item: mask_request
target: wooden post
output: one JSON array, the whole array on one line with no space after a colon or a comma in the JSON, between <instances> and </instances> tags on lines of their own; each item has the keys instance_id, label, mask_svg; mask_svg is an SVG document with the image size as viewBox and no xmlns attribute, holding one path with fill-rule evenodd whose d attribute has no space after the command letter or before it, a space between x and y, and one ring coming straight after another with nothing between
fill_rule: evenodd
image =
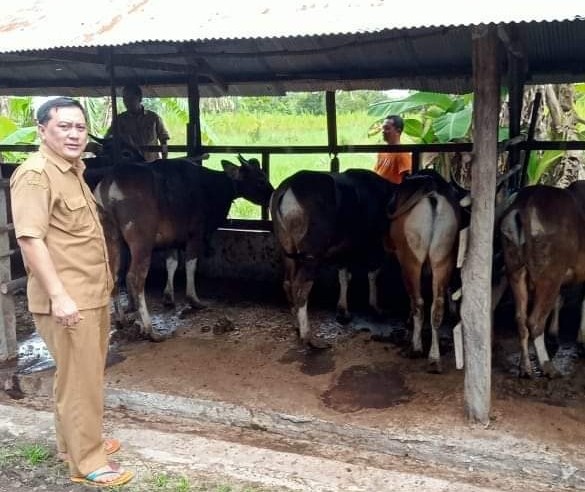
<instances>
[{"instance_id":1,"label":"wooden post","mask_svg":"<svg viewBox=\"0 0 585 492\"><path fill-rule=\"evenodd\" d=\"M261 167L264 172L270 181L270 153L266 151L262 153L261 160ZM261 216L262 220L268 220L269 216L269 211L267 206L261 206Z\"/></svg>"},{"instance_id":2,"label":"wooden post","mask_svg":"<svg viewBox=\"0 0 585 492\"><path fill-rule=\"evenodd\" d=\"M201 134L200 111L200 97L198 83L198 75L196 69L192 69L189 74L188 85L188 95L189 121L187 125L187 136L188 156L192 157L201 154Z\"/></svg>"},{"instance_id":3,"label":"wooden post","mask_svg":"<svg viewBox=\"0 0 585 492\"><path fill-rule=\"evenodd\" d=\"M16 325L14 301L12 295L1 293L0 296L0 362L5 362L16 359L18 352L16 336ZM1 229L0 236L0 283L10 282L11 278L11 269L9 236L10 232L7 222L7 188L0 185L0 225Z\"/></svg>"},{"instance_id":4,"label":"wooden post","mask_svg":"<svg viewBox=\"0 0 585 492\"><path fill-rule=\"evenodd\" d=\"M330 156L332 155L330 167L330 171L335 172L339 172L339 159L337 156L337 135L336 112L336 108L335 91L326 91L326 109L327 121L328 147Z\"/></svg>"},{"instance_id":5,"label":"wooden post","mask_svg":"<svg viewBox=\"0 0 585 492\"><path fill-rule=\"evenodd\" d=\"M495 198L497 165L497 138L499 105L499 86L498 43L494 26L478 26L473 29L473 79L474 87L473 138L474 160L472 166L472 183L471 188L472 208L469 241L466 258L462 270L462 300L461 313L464 335L465 367L465 413L470 420L488 424L491 400L491 286Z\"/></svg>"}]
</instances>

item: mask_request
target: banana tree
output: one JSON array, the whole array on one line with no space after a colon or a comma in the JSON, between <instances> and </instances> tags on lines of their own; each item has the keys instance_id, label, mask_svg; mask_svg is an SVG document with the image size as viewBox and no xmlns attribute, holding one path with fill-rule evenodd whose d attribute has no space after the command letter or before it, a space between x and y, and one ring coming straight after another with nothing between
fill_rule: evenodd
<instances>
[{"instance_id":1,"label":"banana tree","mask_svg":"<svg viewBox=\"0 0 585 492\"><path fill-rule=\"evenodd\" d=\"M536 135L537 139L552 140L585 140L585 84L564 84L555 86L549 85L536 87L544 94L545 106L543 110L541 130ZM552 151L531 152L527 172L528 184L542 183L565 187L575 180L585 178L584 157L582 151Z\"/></svg>"},{"instance_id":2,"label":"banana tree","mask_svg":"<svg viewBox=\"0 0 585 492\"><path fill-rule=\"evenodd\" d=\"M37 131L34 119L34 108L32 97L5 97L0 105L3 114L0 114L0 145L30 144L36 142L37 138ZM27 153L17 152L4 152L0 154L0 162L19 162L23 160L27 157Z\"/></svg>"},{"instance_id":3,"label":"banana tree","mask_svg":"<svg viewBox=\"0 0 585 492\"><path fill-rule=\"evenodd\" d=\"M416 92L402 99L378 102L371 105L367 112L376 118L369 130L370 135L378 133L381 121L388 115L397 114L403 117L405 125L403 135L407 137L405 141L412 143L444 143L459 140L469 140L472 117L472 94L460 95L453 95L425 92Z\"/></svg>"}]
</instances>

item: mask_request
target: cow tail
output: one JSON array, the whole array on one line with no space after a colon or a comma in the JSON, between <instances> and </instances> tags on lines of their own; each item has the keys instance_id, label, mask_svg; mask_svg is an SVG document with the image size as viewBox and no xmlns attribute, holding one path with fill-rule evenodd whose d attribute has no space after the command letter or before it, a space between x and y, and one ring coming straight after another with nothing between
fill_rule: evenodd
<instances>
[{"instance_id":1,"label":"cow tail","mask_svg":"<svg viewBox=\"0 0 585 492\"><path fill-rule=\"evenodd\" d=\"M514 245L521 248L525 242L525 233L521 215L519 209L512 209L502 218L500 230L503 236Z\"/></svg>"}]
</instances>

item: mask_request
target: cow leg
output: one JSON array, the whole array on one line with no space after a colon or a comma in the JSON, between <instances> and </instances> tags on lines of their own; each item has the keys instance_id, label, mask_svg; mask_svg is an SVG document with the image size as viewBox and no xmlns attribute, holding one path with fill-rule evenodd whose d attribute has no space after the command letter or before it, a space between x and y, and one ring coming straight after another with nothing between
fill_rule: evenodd
<instances>
[{"instance_id":1,"label":"cow leg","mask_svg":"<svg viewBox=\"0 0 585 492\"><path fill-rule=\"evenodd\" d=\"M349 283L352 277L351 273L349 272L347 268L342 268L338 270L339 288L339 297L337 305L337 311L336 318L338 322L342 324L348 324L351 320L351 316L349 312L348 307L347 295Z\"/></svg>"},{"instance_id":2,"label":"cow leg","mask_svg":"<svg viewBox=\"0 0 585 492\"><path fill-rule=\"evenodd\" d=\"M380 273L380 268L368 272L369 299L369 305L371 309L376 316L381 316L383 311L379 308L378 301L378 295L377 280Z\"/></svg>"},{"instance_id":3,"label":"cow leg","mask_svg":"<svg viewBox=\"0 0 585 492\"><path fill-rule=\"evenodd\" d=\"M579 345L579 349L582 355L585 354L585 297L581 304L581 316L579 332L577 338L577 342Z\"/></svg>"},{"instance_id":4,"label":"cow leg","mask_svg":"<svg viewBox=\"0 0 585 492\"><path fill-rule=\"evenodd\" d=\"M562 376L554 366L549 357L544 340L544 325L555 305L559 296L560 283L544 282L540 282L535 285L534 299L532 309L527 323L533 340L540 366L545 376L549 378L554 378Z\"/></svg>"},{"instance_id":5,"label":"cow leg","mask_svg":"<svg viewBox=\"0 0 585 492\"><path fill-rule=\"evenodd\" d=\"M313 281L306 281L301 283L297 282L295 286L296 310L297 318L299 326L299 335L302 342L310 346L312 335L308 315L308 298L313 285Z\"/></svg>"},{"instance_id":6,"label":"cow leg","mask_svg":"<svg viewBox=\"0 0 585 492\"><path fill-rule=\"evenodd\" d=\"M168 252L166 259L167 283L163 295L163 305L170 307L174 307L175 303L174 294L174 278L178 265L178 250L173 249Z\"/></svg>"},{"instance_id":7,"label":"cow leg","mask_svg":"<svg viewBox=\"0 0 585 492\"><path fill-rule=\"evenodd\" d=\"M554 306L548 319L548 327L545 336L545 342L549 353L552 353L553 359L558 349L559 343L559 323L560 311L564 303L563 296L559 294L556 299Z\"/></svg>"},{"instance_id":8,"label":"cow leg","mask_svg":"<svg viewBox=\"0 0 585 492\"><path fill-rule=\"evenodd\" d=\"M137 322L141 329L141 333L149 338L153 341L160 341L165 338L153 331L151 319L146 303L144 289L146 277L150 266L152 250L151 245L135 244L130 244L131 259L126 282L129 295L135 300L138 312L138 318Z\"/></svg>"},{"instance_id":9,"label":"cow leg","mask_svg":"<svg viewBox=\"0 0 585 492\"><path fill-rule=\"evenodd\" d=\"M432 279L433 301L431 309L432 342L428 357L429 365L429 372L436 373L442 373L442 368L440 355L439 334L440 327L443 321L444 313L445 296L448 284L454 265L451 258L444 259L444 261L432 266Z\"/></svg>"},{"instance_id":10,"label":"cow leg","mask_svg":"<svg viewBox=\"0 0 585 492\"><path fill-rule=\"evenodd\" d=\"M115 322L118 326L122 326L126 324L125 314L121 303L120 288L120 281L119 274L121 259L122 240L118 228L102 215L101 216L104 234L107 239L106 243L107 247L110 271L113 279L113 286L112 295L114 307L115 318Z\"/></svg>"},{"instance_id":11,"label":"cow leg","mask_svg":"<svg viewBox=\"0 0 585 492\"><path fill-rule=\"evenodd\" d=\"M308 316L308 300L314 281L316 268L316 264L310 264L304 263L297 266L291 289L293 294L295 310L298 322L300 340L307 346L318 349L325 349L330 347L330 344L315 335L311 327Z\"/></svg>"},{"instance_id":12,"label":"cow leg","mask_svg":"<svg viewBox=\"0 0 585 492\"><path fill-rule=\"evenodd\" d=\"M521 348L521 352L519 368L519 376L529 378L532 374L528 350L529 332L527 325L528 292L527 279L527 273L524 267L510 274L509 282L515 299L515 314L520 343Z\"/></svg>"},{"instance_id":13,"label":"cow leg","mask_svg":"<svg viewBox=\"0 0 585 492\"><path fill-rule=\"evenodd\" d=\"M195 286L195 277L197 268L198 258L190 258L185 260L186 280L186 296L188 301L190 305L193 309L202 309L206 307L201 301L198 297Z\"/></svg>"},{"instance_id":14,"label":"cow leg","mask_svg":"<svg viewBox=\"0 0 585 492\"><path fill-rule=\"evenodd\" d=\"M400 261L402 268L405 287L410 299L411 307L411 316L413 324L413 328L410 349L409 357L421 357L423 353L422 339L421 337L424 319L424 302L421 291L421 282L422 264L413 257L405 261Z\"/></svg>"},{"instance_id":15,"label":"cow leg","mask_svg":"<svg viewBox=\"0 0 585 492\"><path fill-rule=\"evenodd\" d=\"M292 286L296 268L295 260L292 259L285 256L284 259L284 274L283 289L288 303L293 315L296 315L296 312L294 296Z\"/></svg>"}]
</instances>

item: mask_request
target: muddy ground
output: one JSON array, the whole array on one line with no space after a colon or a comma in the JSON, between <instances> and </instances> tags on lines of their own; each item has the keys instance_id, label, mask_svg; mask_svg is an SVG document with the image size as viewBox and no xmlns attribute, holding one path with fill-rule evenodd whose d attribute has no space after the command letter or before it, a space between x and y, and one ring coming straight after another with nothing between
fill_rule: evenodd
<instances>
[{"instance_id":1,"label":"muddy ground","mask_svg":"<svg viewBox=\"0 0 585 492\"><path fill-rule=\"evenodd\" d=\"M538 375L531 381L517 378L518 345L509 304L498 313L495 332L497 342L493 362L493 399L491 424L486 428L467 426L463 409L463 371L456 370L449 326L442 331L443 374L428 374L425 359L410 359L402 355L404 326L403 311L379 321L358 310L350 324L343 326L335 321L333 306L319 299L314 301L310 314L311 320L332 344L332 349L323 351L307 350L299 345L294 321L277 287L225 282L203 282L199 291L208 308L189 314L179 293L177 308L169 310L162 306L158 287L151 285L148 298L155 326L173 334L166 342L157 343L129 338L122 333L115 333L112 349L114 363L107 370L107 385L111 388L121 388L232 403L255 409L310 416L336 423L407 432L413 436L433 434L465 438L471 436L499 438L503 435L538 442L546 449L556 450L585 464L585 362L579 355L575 343L574 312L567 308L561 320L562 342L554 362L564 375L562 379L550 381ZM46 366L42 351L35 342L24 342L31 331L31 319L24 311L23 296L18 299L19 336L22 340L21 370L26 372L36 365Z\"/></svg>"}]
</instances>

